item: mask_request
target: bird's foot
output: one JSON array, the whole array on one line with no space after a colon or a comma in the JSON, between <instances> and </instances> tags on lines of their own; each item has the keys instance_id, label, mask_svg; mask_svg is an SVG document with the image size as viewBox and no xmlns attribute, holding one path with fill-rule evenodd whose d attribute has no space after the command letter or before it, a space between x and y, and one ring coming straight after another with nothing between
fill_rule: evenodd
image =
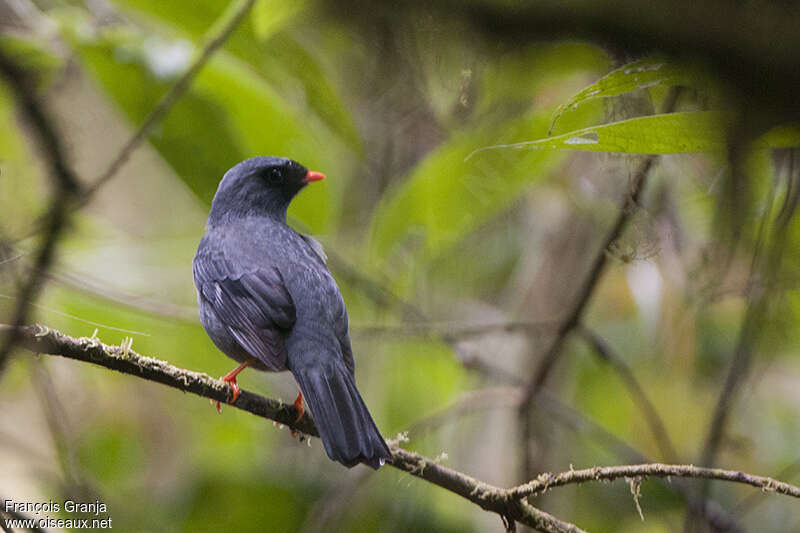
<instances>
[{"instance_id":1,"label":"bird's foot","mask_svg":"<svg viewBox=\"0 0 800 533\"><path fill-rule=\"evenodd\" d=\"M296 399L293 403L294 407L297 409L298 413L297 417L294 422L298 422L304 415L305 411L303 404L303 397L302 392L298 392L298 395Z\"/></svg>"},{"instance_id":2,"label":"bird's foot","mask_svg":"<svg viewBox=\"0 0 800 533\"><path fill-rule=\"evenodd\" d=\"M221 378L222 381L228 382L232 390L232 397L229 403L231 404L235 403L235 402L241 393L241 391L237 383L235 376L231 378L227 378L227 375ZM222 411L221 406L221 401L217 401L211 400L212 405L216 404L216 410L220 415Z\"/></svg>"},{"instance_id":3,"label":"bird's foot","mask_svg":"<svg viewBox=\"0 0 800 533\"><path fill-rule=\"evenodd\" d=\"M296 420L295 418L295 423L299 422L300 419L304 416L305 410L303 404L303 396L300 390L296 399L293 403L294 407L297 409L298 413ZM291 430L291 435L294 437L296 434L296 430Z\"/></svg>"},{"instance_id":4,"label":"bird's foot","mask_svg":"<svg viewBox=\"0 0 800 533\"><path fill-rule=\"evenodd\" d=\"M232 397L229 403L234 404L241 393L241 391L237 383L237 377L239 373L247 367L256 362L256 358L251 357L224 376L220 378L222 382L228 382L232 390ZM221 414L221 401L209 400L213 406L216 403L217 412Z\"/></svg>"}]
</instances>

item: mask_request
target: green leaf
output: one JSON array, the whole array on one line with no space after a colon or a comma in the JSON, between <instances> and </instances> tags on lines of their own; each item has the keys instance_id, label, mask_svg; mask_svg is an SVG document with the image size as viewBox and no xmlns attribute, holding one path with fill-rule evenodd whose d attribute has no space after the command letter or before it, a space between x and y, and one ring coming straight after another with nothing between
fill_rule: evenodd
<instances>
[{"instance_id":1,"label":"green leaf","mask_svg":"<svg viewBox=\"0 0 800 533\"><path fill-rule=\"evenodd\" d=\"M351 116L339 97L336 89L316 59L288 32L283 31L306 3L262 1L255 5L251 21L245 21L231 36L224 46L224 50L246 62L285 99L285 104L306 115L310 109L333 132L338 135L354 149L360 150L360 141ZM175 0L168 2L160 0L122 0L132 18L154 17L172 32L177 31L199 42L220 14L220 4L214 0ZM279 4L294 11L291 17L275 18L269 21L270 29L262 29L264 35L257 35L258 19L270 16L265 12ZM298 86L305 92L304 98L297 99Z\"/></svg>"},{"instance_id":2,"label":"green leaf","mask_svg":"<svg viewBox=\"0 0 800 533\"><path fill-rule=\"evenodd\" d=\"M220 179L226 170L246 157L265 154L290 155L312 168L321 168L333 173L340 167L335 151L329 152L323 149L333 143L328 135L303 127L304 121L285 105L284 100L245 64L228 54L218 52L197 76L192 84L148 139L180 177L203 201L210 203ZM89 70L102 84L111 98L115 101L135 125L141 124L174 80L153 66L153 40L134 33L117 31L106 33L94 39L75 38L75 44ZM322 231L327 220L328 188L324 183L293 203L291 212L316 231ZM171 46L168 41L159 46Z\"/></svg>"},{"instance_id":3,"label":"green leaf","mask_svg":"<svg viewBox=\"0 0 800 533\"><path fill-rule=\"evenodd\" d=\"M150 141L163 157L201 199L208 203L213 196L216 182L231 165L245 157L245 152L222 106L194 89L189 89L151 135ZM157 78L149 71L138 49L108 40L80 45L78 49L88 69L101 83L106 92L128 117L134 127L142 122L169 87L168 81ZM115 56L126 54L131 58L126 62L119 62Z\"/></svg>"},{"instance_id":4,"label":"green leaf","mask_svg":"<svg viewBox=\"0 0 800 533\"><path fill-rule=\"evenodd\" d=\"M249 155L262 154L288 155L312 169L323 169L340 177L342 173L329 136L304 127L304 122L285 106L282 99L267 84L242 62L223 54L213 59L208 69L199 75L197 81L198 90L205 90L226 108L226 114L241 137ZM328 209L327 184L323 182L298 196L290 208L290 213L311 227L314 232L320 232L324 230Z\"/></svg>"},{"instance_id":5,"label":"green leaf","mask_svg":"<svg viewBox=\"0 0 800 533\"><path fill-rule=\"evenodd\" d=\"M0 34L0 49L28 72L34 74L39 85L47 86L51 83L63 66L64 61L48 49L48 43L40 39L7 34Z\"/></svg>"},{"instance_id":6,"label":"green leaf","mask_svg":"<svg viewBox=\"0 0 800 533\"><path fill-rule=\"evenodd\" d=\"M258 0L253 11L253 26L255 34L259 39L263 40L267 39L280 30L290 22L294 16L306 7L306 0L296 0L289 2L282 0Z\"/></svg>"},{"instance_id":7,"label":"green leaf","mask_svg":"<svg viewBox=\"0 0 800 533\"><path fill-rule=\"evenodd\" d=\"M549 133L554 129L556 123L564 112L570 109L575 109L581 104L589 100L616 96L633 91L661 85L665 86L680 85L695 85L699 79L698 74L687 67L672 64L662 58L655 58L651 57L629 63L613 71L582 90L571 99L557 108Z\"/></svg>"},{"instance_id":8,"label":"green leaf","mask_svg":"<svg viewBox=\"0 0 800 533\"><path fill-rule=\"evenodd\" d=\"M516 143L491 146L474 151L469 158L483 151L503 148L556 150L560 149L637 154L662 154L716 152L724 150L726 145L726 129L732 118L730 114L713 111L662 114L635 118L576 130L561 135ZM753 144L753 148L780 148L800 145L800 129L795 124L777 127L758 138Z\"/></svg>"},{"instance_id":9,"label":"green leaf","mask_svg":"<svg viewBox=\"0 0 800 533\"><path fill-rule=\"evenodd\" d=\"M717 151L725 149L725 125L727 116L719 112L682 112L633 118L617 122L575 130L561 135L511 144L490 146L476 151L469 155L470 159L481 151L502 148L559 150L564 149L604 152L651 154L687 153Z\"/></svg>"},{"instance_id":10,"label":"green leaf","mask_svg":"<svg viewBox=\"0 0 800 533\"><path fill-rule=\"evenodd\" d=\"M378 260L370 263L398 283L404 278L413 283L415 269L426 268L427 261L444 252L514 202L529 184L548 175L562 161L562 156L527 153L486 154L467 162L464 158L477 147L535 132L546 134L552 107L545 111L540 107L548 101L531 97L546 87L574 86L587 69L599 68L605 64L605 55L597 48L576 44L561 44L549 46L532 46L520 53L504 55L501 61L490 66L481 77L479 94L484 95L476 106L487 112L492 108L493 123L480 122L479 126L456 133L415 167L406 180L387 191L377 209L371 225L371 254ZM573 128L596 120L599 106L586 106L568 120ZM497 79L518 80L511 92Z\"/></svg>"},{"instance_id":11,"label":"green leaf","mask_svg":"<svg viewBox=\"0 0 800 533\"><path fill-rule=\"evenodd\" d=\"M548 99L548 89L552 89L553 81L560 78L567 79L568 84L564 87L558 86L559 91L553 93L554 98L557 94L571 93L586 83L586 75L595 76L608 70L608 56L601 48L584 43L572 42L559 42L557 43L540 43L517 49L507 51L487 64L478 78L477 110L480 114L510 105L516 108Z\"/></svg>"},{"instance_id":12,"label":"green leaf","mask_svg":"<svg viewBox=\"0 0 800 533\"><path fill-rule=\"evenodd\" d=\"M762 148L766 147L773 148L783 148L800 146L800 125L796 124L778 126L770 130L760 137L755 143L756 147Z\"/></svg>"},{"instance_id":13,"label":"green leaf","mask_svg":"<svg viewBox=\"0 0 800 533\"><path fill-rule=\"evenodd\" d=\"M250 155L276 154L293 157L308 166L324 172L332 178L303 193L291 206L291 212L303 220L314 232L331 231L340 219L339 213L344 207L341 198L351 176L352 158L361 152L361 141L349 111L342 102L329 76L315 57L288 32L280 31L265 42L255 36L251 21L245 21L231 36L222 49L189 89L192 94L222 58L231 74L247 81L243 90L252 94L252 86L268 95L270 101L283 117L291 117L290 129L303 128L306 138L313 139L313 143L299 142L295 145L290 144L291 131L282 132L274 126L285 124L257 112L260 107L250 107L257 115L248 120L250 103L228 88L224 79L218 77L218 87L209 87L209 92L216 94L226 93L224 97L212 99L224 109L235 106L242 114L227 115L216 122L228 130L235 149L244 154L238 157L215 158L216 166L207 168L225 171L230 165ZM164 2L152 0L125 0L127 14L134 20L144 19L158 30L158 34L147 34L147 41L175 42L160 36L187 37L199 42L221 12L219 4L210 0ZM215 176L204 188L201 197L208 201L221 174L206 172ZM204 179L196 173L179 173L181 179ZM117 52L113 59L125 58L126 54ZM213 126L204 129L203 133L215 133ZM325 45L326 54L331 47L330 38ZM337 43L341 46L346 39L337 37ZM222 134L219 139L223 145L228 141ZM288 142L267 143L270 139ZM198 186L188 183L194 191ZM255 121L256 116L266 121ZM212 150L222 149L211 145Z\"/></svg>"},{"instance_id":14,"label":"green leaf","mask_svg":"<svg viewBox=\"0 0 800 533\"><path fill-rule=\"evenodd\" d=\"M465 156L475 147L500 138L510 138L537 131L543 134L549 123L549 113L539 112L492 128L457 136L433 152L413 170L407 181L385 195L385 199L376 211L372 229L373 253L388 260L391 251L416 251L428 256L435 255L457 242L464 234L474 229L489 217L510 204L526 186L547 176L561 162L561 157L551 152L537 151L516 152L506 151L495 151L483 153L466 161Z\"/></svg>"}]
</instances>

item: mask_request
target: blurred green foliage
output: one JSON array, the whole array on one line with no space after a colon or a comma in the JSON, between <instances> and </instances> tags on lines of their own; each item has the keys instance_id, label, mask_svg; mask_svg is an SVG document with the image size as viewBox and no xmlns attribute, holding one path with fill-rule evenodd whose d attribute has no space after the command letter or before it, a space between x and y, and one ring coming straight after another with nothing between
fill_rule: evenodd
<instances>
[{"instance_id":1,"label":"blurred green foliage","mask_svg":"<svg viewBox=\"0 0 800 533\"><path fill-rule=\"evenodd\" d=\"M429 19L368 29L329 16L313 2L289 3L261 0L153 132L132 176L118 176L90 209L80 211L36 314L38 320L76 336L95 333L111 344L132 336L136 351L216 376L233 365L217 351L194 318L190 260L218 181L229 167L248 156L287 155L329 177L300 194L289 216L301 230L314 233L364 280L336 271L352 321L358 381L379 426L388 438L483 387L508 386L469 369L475 356L523 380L549 338L545 329L459 336L457 326L518 321L548 324L562 314L617 209L638 159L611 154L669 154L652 174L642 214L629 232L630 258L614 254L585 319L621 354L654 402L682 458L691 463L697 454L744 315L755 248L768 248L780 235L757 230L764 216L774 229L792 197L791 152L776 149L798 146L798 128L790 123L760 135L743 158L747 201L731 217L743 222L740 246L723 262L717 226L729 203L723 183L730 175L724 151L732 111L718 107L724 86L711 83L697 67L644 57L621 66L598 46L570 41L507 49ZM205 402L141 380L69 362L19 355L4 376L0 400L13 417L30 419L30 439L57 443L45 476L16 448L5 449L29 493L48 499L86 493L107 503L118 531L482 531L499 529L501 523L455 495L388 469L367 476L329 462L316 439L309 448L261 420L227 407L219 418ZM122 0L105 6L49 3L43 12L54 34L3 37L0 46L41 75L40 89L57 117L67 143L88 159L75 161L85 180L94 178L196 56L225 6L214 0ZM618 376L577 339L569 343L553 392L584 419L567 425L545 412L537 444L543 470L626 462L608 442L617 439L656 460L660 452ZM738 412L719 464L770 476L795 460L800 424L796 415L798 289L788 284L775 298L746 405ZM0 310L10 309L19 276L38 242L27 234L49 191L5 87L0 86L0 234L20 249L0 255ZM495 485L518 483L515 409L506 404L471 407L441 426L412 435L408 446ZM642 485L643 526L624 483L563 488L544 499L547 510L592 531L668 531L680 524L685 503L669 486L653 481ZM286 401L297 393L290 377L243 373L242 386ZM780 283L793 281L800 257L796 216L782 231L787 243ZM666 115L635 112L659 102L671 85L691 86L680 112ZM374 296L375 285L420 309L428 319L408 325L402 309ZM60 430L37 415L47 393L67 412ZM54 391L29 392L30 370L38 364L54 374ZM769 512L791 525L800 521L797 506L771 500ZM750 491L722 485L713 495L728 508ZM643 283L633 270L643 260L654 267ZM740 519L747 525L763 524L758 508ZM1 494L14 497L15 487L0 479Z\"/></svg>"}]
</instances>

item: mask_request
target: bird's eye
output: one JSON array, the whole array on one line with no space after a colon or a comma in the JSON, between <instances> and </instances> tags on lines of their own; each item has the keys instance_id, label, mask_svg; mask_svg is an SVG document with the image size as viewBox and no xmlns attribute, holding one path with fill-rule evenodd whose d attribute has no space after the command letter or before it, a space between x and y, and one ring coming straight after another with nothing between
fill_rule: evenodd
<instances>
[{"instance_id":1,"label":"bird's eye","mask_svg":"<svg viewBox=\"0 0 800 533\"><path fill-rule=\"evenodd\" d=\"M283 180L283 176L281 170L276 168L272 168L266 172L265 179L267 183L273 185L277 185L281 184Z\"/></svg>"}]
</instances>

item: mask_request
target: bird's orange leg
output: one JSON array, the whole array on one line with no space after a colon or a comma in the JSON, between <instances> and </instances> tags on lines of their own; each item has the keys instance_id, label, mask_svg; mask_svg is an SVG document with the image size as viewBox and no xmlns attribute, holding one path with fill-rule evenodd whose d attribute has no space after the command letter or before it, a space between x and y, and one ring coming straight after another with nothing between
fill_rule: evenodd
<instances>
[{"instance_id":1,"label":"bird's orange leg","mask_svg":"<svg viewBox=\"0 0 800 533\"><path fill-rule=\"evenodd\" d=\"M241 393L237 383L237 377L240 372L258 360L254 357L251 357L224 376L220 378L223 381L229 383L232 390L232 397L229 403L233 405ZM218 413L221 413L221 402L216 400L216 406ZM214 400L210 400L212 405L215 403Z\"/></svg>"},{"instance_id":2,"label":"bird's orange leg","mask_svg":"<svg viewBox=\"0 0 800 533\"><path fill-rule=\"evenodd\" d=\"M303 396L300 390L296 399L293 403L294 407L297 409L298 413L297 417L294 422L296 423L304 416L305 410L303 404ZM293 430L292 429L291 434L294 437L297 431Z\"/></svg>"},{"instance_id":3,"label":"bird's orange leg","mask_svg":"<svg viewBox=\"0 0 800 533\"><path fill-rule=\"evenodd\" d=\"M300 390L296 399L293 403L298 412L297 419L296 417L295 423L299 421L304 415L305 411L303 404L303 396Z\"/></svg>"}]
</instances>

